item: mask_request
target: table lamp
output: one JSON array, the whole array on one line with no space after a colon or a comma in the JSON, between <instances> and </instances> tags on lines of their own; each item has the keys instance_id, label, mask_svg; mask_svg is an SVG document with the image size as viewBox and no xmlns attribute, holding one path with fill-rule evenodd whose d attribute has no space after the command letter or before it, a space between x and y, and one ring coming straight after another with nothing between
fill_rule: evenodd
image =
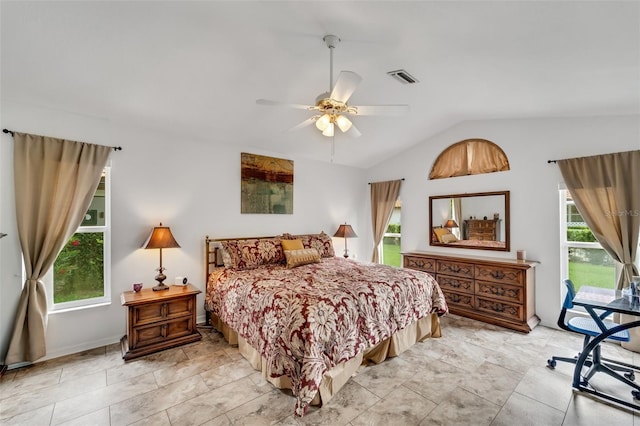
<instances>
[{"instance_id":1,"label":"table lamp","mask_svg":"<svg viewBox=\"0 0 640 426\"><path fill-rule=\"evenodd\" d=\"M151 233L143 245L144 249L160 249L160 267L156 270L160 273L155 277L159 284L153 287L153 291L159 291L168 290L169 287L162 282L166 279L166 275L162 272L166 269L162 265L162 248L180 248L180 245L178 244L173 236L169 227L162 226L162 222L160 225L153 228Z\"/></svg>"},{"instance_id":2,"label":"table lamp","mask_svg":"<svg viewBox=\"0 0 640 426\"><path fill-rule=\"evenodd\" d=\"M454 219L450 219L445 223L444 227L449 229L454 228L458 228L458 224L457 223Z\"/></svg>"},{"instance_id":3,"label":"table lamp","mask_svg":"<svg viewBox=\"0 0 640 426\"><path fill-rule=\"evenodd\" d=\"M346 223L341 225L340 225L338 229L334 235L334 237L339 237L345 239L345 247L343 256L348 259L347 240L349 238L357 237L357 235L354 231L351 226Z\"/></svg>"}]
</instances>

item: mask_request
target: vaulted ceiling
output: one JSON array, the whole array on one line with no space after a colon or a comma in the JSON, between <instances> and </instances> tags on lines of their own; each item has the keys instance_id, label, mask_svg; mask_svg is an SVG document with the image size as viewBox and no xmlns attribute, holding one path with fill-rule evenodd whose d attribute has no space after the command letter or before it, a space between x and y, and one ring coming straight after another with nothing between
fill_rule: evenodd
<instances>
[{"instance_id":1,"label":"vaulted ceiling","mask_svg":"<svg viewBox=\"0 0 640 426\"><path fill-rule=\"evenodd\" d=\"M351 70L364 78L350 100L351 105L408 104L411 112L401 117L356 117L352 119L363 135L356 140L336 132L334 163L366 168L464 120L640 114L640 2L575 1L360 2L243 2L239 1L161 2L57 2L1 1L1 94L2 100L64 110L155 129L205 143L231 143L293 158L302 157L331 162L331 139L322 136L314 126L291 132L286 131L312 115L309 111L255 105L258 98L312 105L317 95L329 89L329 52L321 38L330 33L342 38L334 53L334 71ZM405 86L385 73L404 68L420 82Z\"/></svg>"}]
</instances>

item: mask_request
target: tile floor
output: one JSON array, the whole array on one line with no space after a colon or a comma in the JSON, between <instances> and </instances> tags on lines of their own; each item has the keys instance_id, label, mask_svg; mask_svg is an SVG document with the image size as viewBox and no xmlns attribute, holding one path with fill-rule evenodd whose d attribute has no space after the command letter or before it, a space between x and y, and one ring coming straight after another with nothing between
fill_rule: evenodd
<instances>
[{"instance_id":1,"label":"tile floor","mask_svg":"<svg viewBox=\"0 0 640 426\"><path fill-rule=\"evenodd\" d=\"M550 355L574 355L581 345L581 339L566 332L539 326L527 335L449 314L442 320L444 337L419 343L400 356L377 365L363 367L332 400L320 409L313 408L302 418L293 417L294 400L291 395L274 388L213 330L202 329L203 340L125 363L121 359L119 344L100 348L36 364L30 367L7 372L0 382L0 425L231 425L398 425L640 425L640 418L630 412L573 392L571 388L572 367L561 362L554 371L545 366ZM594 385L631 399L628 389L610 378L597 375L591 380ZM608 343L604 355L640 364L640 355Z\"/></svg>"}]
</instances>

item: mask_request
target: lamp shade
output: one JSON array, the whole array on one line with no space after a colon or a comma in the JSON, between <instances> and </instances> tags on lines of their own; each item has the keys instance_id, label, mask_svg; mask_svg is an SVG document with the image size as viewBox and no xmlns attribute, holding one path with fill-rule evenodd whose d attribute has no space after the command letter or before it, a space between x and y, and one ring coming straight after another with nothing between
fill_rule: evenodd
<instances>
[{"instance_id":1,"label":"lamp shade","mask_svg":"<svg viewBox=\"0 0 640 426\"><path fill-rule=\"evenodd\" d=\"M347 238L353 238L357 237L357 235L354 231L351 226L352 225L344 224L340 225L338 229L334 235L334 237Z\"/></svg>"},{"instance_id":2,"label":"lamp shade","mask_svg":"<svg viewBox=\"0 0 640 426\"><path fill-rule=\"evenodd\" d=\"M142 247L146 249L180 248L180 246L177 242L173 236L169 227L163 226L161 222L160 225L153 228L152 232L144 243Z\"/></svg>"},{"instance_id":3,"label":"lamp shade","mask_svg":"<svg viewBox=\"0 0 640 426\"><path fill-rule=\"evenodd\" d=\"M446 228L457 228L459 227L455 220L451 219L448 219L444 226Z\"/></svg>"}]
</instances>

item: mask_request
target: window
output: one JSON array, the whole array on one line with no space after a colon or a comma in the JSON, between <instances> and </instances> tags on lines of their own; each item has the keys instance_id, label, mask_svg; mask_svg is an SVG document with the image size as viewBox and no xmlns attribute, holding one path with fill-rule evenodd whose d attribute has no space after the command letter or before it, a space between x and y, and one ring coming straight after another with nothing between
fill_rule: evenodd
<instances>
[{"instance_id":1,"label":"window","mask_svg":"<svg viewBox=\"0 0 640 426\"><path fill-rule=\"evenodd\" d=\"M561 218L561 260L562 276L571 279L577 290L583 285L608 288L616 288L616 271L614 262L610 255L604 250L582 218L578 211L568 190L560 190Z\"/></svg>"},{"instance_id":2,"label":"window","mask_svg":"<svg viewBox=\"0 0 640 426\"><path fill-rule=\"evenodd\" d=\"M106 167L90 205L80 226L62 249L54 263L52 277L45 281L50 282L51 306L52 311L106 303L110 302L110 264L109 260L110 248L110 169Z\"/></svg>"},{"instance_id":3,"label":"window","mask_svg":"<svg viewBox=\"0 0 640 426\"><path fill-rule=\"evenodd\" d=\"M401 203L398 199L395 204L389 224L383 238L381 259L381 263L387 265L399 267L401 266L401 256L400 252L401 242Z\"/></svg>"}]
</instances>

